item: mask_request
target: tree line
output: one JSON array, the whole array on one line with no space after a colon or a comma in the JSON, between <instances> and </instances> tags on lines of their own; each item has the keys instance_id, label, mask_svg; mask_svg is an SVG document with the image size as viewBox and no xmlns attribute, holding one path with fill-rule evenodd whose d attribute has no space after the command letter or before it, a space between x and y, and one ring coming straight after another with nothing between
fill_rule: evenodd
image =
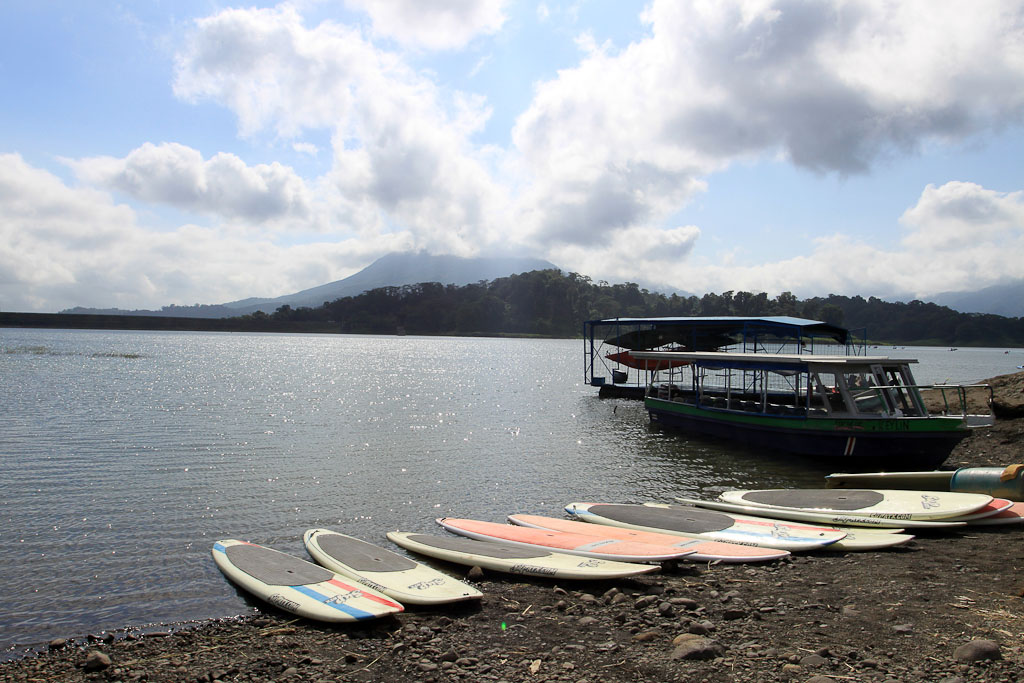
<instances>
[{"instance_id":1,"label":"tree line","mask_svg":"<svg viewBox=\"0 0 1024 683\"><path fill-rule=\"evenodd\" d=\"M858 331L863 329L870 341L898 344L969 346L1024 346L1024 319L985 314L961 313L940 305L918 301L906 303L833 295L801 300L788 291L773 298L762 292L731 291L694 296L665 295L639 287L636 283L611 284L574 273L545 269L461 286L430 283L381 288L329 302L315 308L282 306L271 314L259 312L236 319L263 329L336 331L344 333L442 335L497 335L575 337L582 333L582 321L615 317L702 316L791 316L819 320Z\"/></svg>"}]
</instances>

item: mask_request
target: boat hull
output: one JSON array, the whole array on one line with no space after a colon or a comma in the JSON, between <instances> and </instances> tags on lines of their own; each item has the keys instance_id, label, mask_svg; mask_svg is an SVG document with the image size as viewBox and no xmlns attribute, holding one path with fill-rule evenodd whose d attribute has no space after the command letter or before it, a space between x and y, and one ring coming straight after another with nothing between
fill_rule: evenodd
<instances>
[{"instance_id":1,"label":"boat hull","mask_svg":"<svg viewBox=\"0 0 1024 683\"><path fill-rule=\"evenodd\" d=\"M736 441L752 447L763 448L825 458L864 460L884 460L891 466L895 461L933 467L943 463L955 446L969 433L958 419L941 417L864 419L823 418L800 416L772 416L726 411L649 397L645 401L652 424Z\"/></svg>"}]
</instances>

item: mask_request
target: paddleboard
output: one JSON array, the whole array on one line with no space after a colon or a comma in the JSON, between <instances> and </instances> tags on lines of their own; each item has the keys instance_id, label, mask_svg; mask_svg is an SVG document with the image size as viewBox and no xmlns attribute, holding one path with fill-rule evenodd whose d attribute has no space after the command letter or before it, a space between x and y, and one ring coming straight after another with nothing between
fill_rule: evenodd
<instances>
[{"instance_id":1,"label":"paddleboard","mask_svg":"<svg viewBox=\"0 0 1024 683\"><path fill-rule=\"evenodd\" d=\"M950 491L949 487L954 471L910 471L859 473L834 473L825 476L826 488L870 488L877 487L887 489Z\"/></svg>"},{"instance_id":2,"label":"paddleboard","mask_svg":"<svg viewBox=\"0 0 1024 683\"><path fill-rule=\"evenodd\" d=\"M466 538L446 537L394 531L386 535L391 541L411 551L446 561L507 573L565 579L597 580L622 578L657 571L659 566L604 560L512 546Z\"/></svg>"},{"instance_id":3,"label":"paddleboard","mask_svg":"<svg viewBox=\"0 0 1024 683\"><path fill-rule=\"evenodd\" d=\"M738 519L723 513L691 507L662 508L639 505L614 504L570 503L564 510L579 520L609 525L755 546L797 551L815 550L841 540L846 533L826 527L801 525L755 518Z\"/></svg>"},{"instance_id":4,"label":"paddleboard","mask_svg":"<svg viewBox=\"0 0 1024 683\"><path fill-rule=\"evenodd\" d=\"M680 559L693 553L692 549L671 548L665 545L656 545L576 533L532 528L507 524L456 518L443 518L435 521L447 530L456 534L479 540L497 542L588 557L629 562L660 562Z\"/></svg>"},{"instance_id":5,"label":"paddleboard","mask_svg":"<svg viewBox=\"0 0 1024 683\"><path fill-rule=\"evenodd\" d=\"M1010 507L995 514L990 516L968 522L969 526L985 526L996 525L1019 524L1024 523L1024 502L1014 502Z\"/></svg>"},{"instance_id":6,"label":"paddleboard","mask_svg":"<svg viewBox=\"0 0 1024 683\"><path fill-rule=\"evenodd\" d=\"M350 622L376 618L403 611L402 605L370 588L355 585L349 580L325 568L276 550L239 540L231 539L216 541L211 552L218 567L232 582L259 598L285 611L311 619L329 622Z\"/></svg>"},{"instance_id":7,"label":"paddleboard","mask_svg":"<svg viewBox=\"0 0 1024 683\"><path fill-rule=\"evenodd\" d=\"M904 520L896 520L832 513L823 511L798 510L786 508L766 508L761 506L686 498L676 498L680 503L726 512L731 512L756 516L771 516L772 518L832 525L846 529L853 527L866 527L878 530L898 533L907 528L917 528L921 529L963 526L965 522L945 520L938 521Z\"/></svg>"},{"instance_id":8,"label":"paddleboard","mask_svg":"<svg viewBox=\"0 0 1024 683\"><path fill-rule=\"evenodd\" d=\"M723 542L683 537L675 535L616 527L535 515L515 514L508 516L508 520L514 524L528 527L584 534L596 537L611 538L693 550L693 554L684 557L688 561L734 563L760 562L779 559L790 555L788 551L769 548L762 548Z\"/></svg>"},{"instance_id":9,"label":"paddleboard","mask_svg":"<svg viewBox=\"0 0 1024 683\"><path fill-rule=\"evenodd\" d=\"M952 518L972 513L988 504L993 497L985 494L957 493L934 491L912 491L881 489L771 489L767 490L728 491L719 495L723 501L741 504L754 505L774 510L781 507L812 511L826 511L831 514L853 514L859 516L904 520L931 520Z\"/></svg>"},{"instance_id":10,"label":"paddleboard","mask_svg":"<svg viewBox=\"0 0 1024 683\"><path fill-rule=\"evenodd\" d=\"M840 541L824 548L824 551L851 552L860 552L880 550L904 545L914 539L914 535L898 533L890 533L886 530L858 528L856 529L847 529L847 536Z\"/></svg>"},{"instance_id":11,"label":"paddleboard","mask_svg":"<svg viewBox=\"0 0 1024 683\"><path fill-rule=\"evenodd\" d=\"M991 517L1003 511L1008 509L1013 505L1013 501L1006 499L994 498L990 503L969 514L959 516L952 519L968 523Z\"/></svg>"},{"instance_id":12,"label":"paddleboard","mask_svg":"<svg viewBox=\"0 0 1024 683\"><path fill-rule=\"evenodd\" d=\"M904 544L915 538L911 535L892 533L903 530L889 529L882 530L870 529L836 528L835 530L843 532L845 536L837 542L828 545L823 549L830 551L857 552L884 549ZM748 516L738 517L731 513L722 512L737 519L759 519L766 523L781 524L788 524L787 520L762 516ZM673 509L689 509L685 507L656 503L645 503L646 506Z\"/></svg>"},{"instance_id":13,"label":"paddleboard","mask_svg":"<svg viewBox=\"0 0 1024 683\"><path fill-rule=\"evenodd\" d=\"M325 529L310 529L304 533L304 543L309 553L318 563L327 568L406 604L433 605L481 598L483 594L479 590L431 567L414 561L407 557L344 534Z\"/></svg>"}]
</instances>

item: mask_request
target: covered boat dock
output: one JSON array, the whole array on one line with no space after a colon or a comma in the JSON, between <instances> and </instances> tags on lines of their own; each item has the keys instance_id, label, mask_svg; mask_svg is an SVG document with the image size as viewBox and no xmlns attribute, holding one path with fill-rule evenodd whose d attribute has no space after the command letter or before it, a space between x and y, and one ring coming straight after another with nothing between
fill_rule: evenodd
<instances>
[{"instance_id":1,"label":"covered boat dock","mask_svg":"<svg viewBox=\"0 0 1024 683\"><path fill-rule=\"evenodd\" d=\"M858 336L844 328L821 321L786 316L758 317L714 316L704 317L613 318L585 321L583 325L585 373L585 382L598 388L600 397L624 397L641 399L654 371L665 369L664 362L633 357L632 351L685 351L796 354L866 355L866 343L863 330Z\"/></svg>"}]
</instances>

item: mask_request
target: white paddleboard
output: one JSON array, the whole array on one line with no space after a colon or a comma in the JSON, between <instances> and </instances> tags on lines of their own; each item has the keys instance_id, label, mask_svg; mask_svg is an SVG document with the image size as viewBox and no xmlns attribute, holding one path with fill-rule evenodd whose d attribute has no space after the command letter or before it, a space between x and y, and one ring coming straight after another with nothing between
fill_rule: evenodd
<instances>
[{"instance_id":1,"label":"white paddleboard","mask_svg":"<svg viewBox=\"0 0 1024 683\"><path fill-rule=\"evenodd\" d=\"M831 514L847 514L859 516L903 520L938 520L952 518L972 513L990 503L993 497L985 494L878 489L770 489L747 491L730 491L720 494L720 498L727 502L763 507L773 510L780 507L809 511L825 511Z\"/></svg>"},{"instance_id":2,"label":"white paddleboard","mask_svg":"<svg viewBox=\"0 0 1024 683\"><path fill-rule=\"evenodd\" d=\"M460 537L446 537L394 531L386 535L391 541L411 551L446 561L507 573L565 579L597 580L621 578L658 571L658 565L645 565L596 559L518 547Z\"/></svg>"},{"instance_id":3,"label":"white paddleboard","mask_svg":"<svg viewBox=\"0 0 1024 683\"><path fill-rule=\"evenodd\" d=\"M824 551L849 552L860 552L880 550L904 545L914 539L912 534L892 533L887 530L880 530L861 528L848 528L846 537L840 541L825 548Z\"/></svg>"},{"instance_id":4,"label":"white paddleboard","mask_svg":"<svg viewBox=\"0 0 1024 683\"><path fill-rule=\"evenodd\" d=\"M596 558L628 562L657 562L677 560L693 553L693 549L671 548L665 545L655 545L632 541L561 531L547 530L507 524L456 518L436 519L438 524L453 533L475 539Z\"/></svg>"},{"instance_id":5,"label":"white paddleboard","mask_svg":"<svg viewBox=\"0 0 1024 683\"><path fill-rule=\"evenodd\" d=\"M407 557L344 534L325 529L309 529L304 535L304 542L308 552L322 566L378 591L400 602L409 604L430 605L482 598L482 593L477 589L431 567L414 561Z\"/></svg>"},{"instance_id":6,"label":"white paddleboard","mask_svg":"<svg viewBox=\"0 0 1024 683\"><path fill-rule=\"evenodd\" d=\"M779 559L789 555L789 551L677 536L664 533L650 532L535 515L515 514L507 517L514 524L528 527L584 534L602 538L612 538L693 550L693 554L685 557L685 561L737 563L759 562Z\"/></svg>"},{"instance_id":7,"label":"white paddleboard","mask_svg":"<svg viewBox=\"0 0 1024 683\"><path fill-rule=\"evenodd\" d=\"M581 503L570 503L564 510L579 520L602 524L754 546L797 551L816 550L842 539L846 534L833 528L804 525L753 518L739 519L723 513L690 507L663 508L639 505Z\"/></svg>"},{"instance_id":8,"label":"white paddleboard","mask_svg":"<svg viewBox=\"0 0 1024 683\"><path fill-rule=\"evenodd\" d=\"M311 619L329 622L350 622L376 618L403 611L402 605L370 588L355 585L349 580L325 568L276 550L238 540L230 539L215 542L212 553L218 567L232 582L259 598L285 611Z\"/></svg>"},{"instance_id":9,"label":"white paddleboard","mask_svg":"<svg viewBox=\"0 0 1024 683\"><path fill-rule=\"evenodd\" d=\"M915 538L911 535L894 533L902 530L891 529L879 530L830 527L845 534L842 539L825 547L826 551L857 552L884 549L904 544ZM758 516L745 515L739 516L729 512L721 512L738 520L759 519L766 523L777 524L788 524L788 520L770 517L764 515ZM692 506L683 507L656 503L645 503L646 506L673 509L687 509Z\"/></svg>"},{"instance_id":10,"label":"white paddleboard","mask_svg":"<svg viewBox=\"0 0 1024 683\"><path fill-rule=\"evenodd\" d=\"M842 514L820 511L800 510L785 508L768 508L761 506L677 497L676 500L682 503L719 511L780 519L832 525L848 530L852 527L864 527L882 531L898 533L906 528L938 528L964 526L965 522L945 520L928 521L916 520L894 520Z\"/></svg>"}]
</instances>

